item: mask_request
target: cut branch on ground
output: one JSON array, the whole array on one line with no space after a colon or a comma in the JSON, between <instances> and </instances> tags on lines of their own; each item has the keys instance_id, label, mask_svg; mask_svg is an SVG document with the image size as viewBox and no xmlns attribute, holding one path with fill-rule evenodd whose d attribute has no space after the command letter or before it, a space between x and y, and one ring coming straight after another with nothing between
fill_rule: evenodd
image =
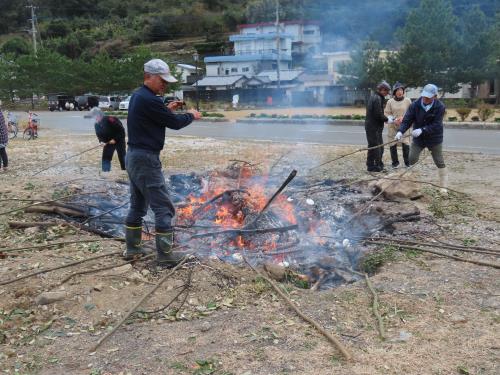
<instances>
[{"instance_id":1,"label":"cut branch on ground","mask_svg":"<svg viewBox=\"0 0 500 375\"><path fill-rule=\"evenodd\" d=\"M95 352L101 345L105 341L114 334L123 323L136 311L138 307L156 291L161 285L181 267L190 257L187 256L182 259L180 263L176 266L168 273L161 278L154 287L141 298L123 317L116 325L112 330L108 332L102 337L98 341L91 349L90 352Z\"/></svg>"},{"instance_id":2,"label":"cut branch on ground","mask_svg":"<svg viewBox=\"0 0 500 375\"><path fill-rule=\"evenodd\" d=\"M330 341L340 352L346 360L350 361L353 359L352 355L344 346L341 342L328 332L317 322L303 313L283 292L271 279L264 275L251 265L245 257L242 257L249 266L257 275L265 280L295 312L297 315L310 324Z\"/></svg>"}]
</instances>

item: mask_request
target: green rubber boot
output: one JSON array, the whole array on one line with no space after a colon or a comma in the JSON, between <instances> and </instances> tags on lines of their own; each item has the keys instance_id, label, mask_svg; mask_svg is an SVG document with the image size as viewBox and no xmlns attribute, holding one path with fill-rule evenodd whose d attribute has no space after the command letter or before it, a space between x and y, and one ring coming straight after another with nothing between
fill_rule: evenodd
<instances>
[{"instance_id":1,"label":"green rubber boot","mask_svg":"<svg viewBox=\"0 0 500 375\"><path fill-rule=\"evenodd\" d=\"M157 262L160 264L169 265L177 265L183 258L185 254L173 250L174 238L174 234L171 230L170 232L162 233L157 232L156 235Z\"/></svg>"},{"instance_id":2,"label":"green rubber boot","mask_svg":"<svg viewBox=\"0 0 500 375\"><path fill-rule=\"evenodd\" d=\"M148 255L147 251L141 247L142 233L142 227L132 227L126 226L126 231L125 235L126 243L126 248L123 254L123 256L126 260L130 260L134 258L134 257Z\"/></svg>"}]
</instances>

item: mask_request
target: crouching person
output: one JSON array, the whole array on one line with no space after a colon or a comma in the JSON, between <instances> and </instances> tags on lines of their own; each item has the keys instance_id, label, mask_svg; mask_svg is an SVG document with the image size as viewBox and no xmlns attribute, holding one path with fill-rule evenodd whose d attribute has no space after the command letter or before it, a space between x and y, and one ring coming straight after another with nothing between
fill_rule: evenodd
<instances>
[{"instance_id":1,"label":"crouching person","mask_svg":"<svg viewBox=\"0 0 500 375\"><path fill-rule=\"evenodd\" d=\"M438 91L438 87L432 84L427 84L423 89L420 98L411 104L403 119L395 138L395 140L400 141L407 130L413 125L412 135L413 139L410 149L409 162L411 166L418 162L421 153L426 147L430 151L434 162L438 169L441 189L441 193L447 193L448 178L446 166L444 161L442 149L443 139L443 119L445 112L445 107L443 103L437 99Z\"/></svg>"},{"instance_id":2,"label":"crouching person","mask_svg":"<svg viewBox=\"0 0 500 375\"><path fill-rule=\"evenodd\" d=\"M116 149L121 169L121 170L125 170L126 143L125 142L125 130L123 125L117 117L113 116L105 116L99 108L93 108L91 114L95 119L95 131L99 141L104 145L102 156L102 172L110 172L113 155Z\"/></svg>"}]
</instances>

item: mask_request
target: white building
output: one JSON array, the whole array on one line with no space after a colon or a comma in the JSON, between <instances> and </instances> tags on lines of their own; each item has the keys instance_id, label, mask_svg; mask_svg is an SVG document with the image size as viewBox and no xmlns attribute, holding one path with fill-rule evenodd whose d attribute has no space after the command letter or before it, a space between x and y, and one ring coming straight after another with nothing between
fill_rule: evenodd
<instances>
[{"instance_id":1,"label":"white building","mask_svg":"<svg viewBox=\"0 0 500 375\"><path fill-rule=\"evenodd\" d=\"M278 33L267 33L265 34L248 34L244 35L240 34L230 36L230 41L234 43L234 51L235 55L262 54L273 53L277 53L278 45ZM289 56L292 54L292 34L281 33L279 34L280 40L280 55Z\"/></svg>"},{"instance_id":2,"label":"white building","mask_svg":"<svg viewBox=\"0 0 500 375\"><path fill-rule=\"evenodd\" d=\"M315 21L284 21L279 23L279 29L280 33L291 35L292 49L292 54L316 54L320 52L320 49L322 40L319 23ZM262 22L264 23L247 24L239 25L238 28L241 35L257 35L275 33L277 32L276 24L273 22Z\"/></svg>"},{"instance_id":3,"label":"white building","mask_svg":"<svg viewBox=\"0 0 500 375\"><path fill-rule=\"evenodd\" d=\"M180 82L185 83L183 84L188 83L188 78L193 75L196 76L196 72L197 68L195 66L187 64L183 64L179 63L180 64L176 64L176 69L180 74ZM198 71L202 70L198 67Z\"/></svg>"},{"instance_id":4,"label":"white building","mask_svg":"<svg viewBox=\"0 0 500 375\"><path fill-rule=\"evenodd\" d=\"M229 56L222 56L206 57L204 61L206 65L206 76L222 76L239 75L243 74L248 76L252 76L263 70L268 70L277 69L277 53L264 53L262 54L244 54ZM285 56L280 56L280 69L286 70L290 68L291 62L291 56Z\"/></svg>"},{"instance_id":5,"label":"white building","mask_svg":"<svg viewBox=\"0 0 500 375\"><path fill-rule=\"evenodd\" d=\"M253 76L262 71L271 70L277 70L279 58L280 70L291 70L293 57L313 53L319 53L321 42L319 23L310 21L284 21L279 24L279 34L275 23L263 23L239 25L239 34L231 35L229 39L234 43L234 55L228 56L213 56L204 58L207 76L221 76L240 75Z\"/></svg>"}]
</instances>

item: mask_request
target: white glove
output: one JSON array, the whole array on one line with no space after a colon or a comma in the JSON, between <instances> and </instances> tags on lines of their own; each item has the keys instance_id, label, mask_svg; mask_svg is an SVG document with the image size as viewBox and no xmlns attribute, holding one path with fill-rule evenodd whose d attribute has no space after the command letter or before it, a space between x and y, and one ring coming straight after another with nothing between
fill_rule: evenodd
<instances>
[{"instance_id":1,"label":"white glove","mask_svg":"<svg viewBox=\"0 0 500 375\"><path fill-rule=\"evenodd\" d=\"M397 141L400 141L401 140L403 135L402 133L398 131L394 139Z\"/></svg>"},{"instance_id":2,"label":"white glove","mask_svg":"<svg viewBox=\"0 0 500 375\"><path fill-rule=\"evenodd\" d=\"M395 120L394 116L389 115L388 118L388 123L390 124L394 123L394 118Z\"/></svg>"},{"instance_id":3,"label":"white glove","mask_svg":"<svg viewBox=\"0 0 500 375\"><path fill-rule=\"evenodd\" d=\"M418 128L420 129L416 129L412 131L412 136L416 138L420 136L422 133L422 129Z\"/></svg>"}]
</instances>

